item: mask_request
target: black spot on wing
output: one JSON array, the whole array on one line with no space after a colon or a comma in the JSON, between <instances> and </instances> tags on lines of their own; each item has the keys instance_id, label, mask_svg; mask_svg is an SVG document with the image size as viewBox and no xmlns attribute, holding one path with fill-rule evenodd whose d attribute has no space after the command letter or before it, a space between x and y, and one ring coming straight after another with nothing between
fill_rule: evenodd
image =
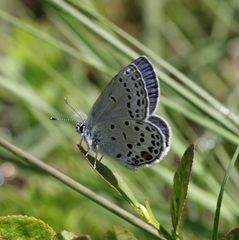
<instances>
[{"instance_id":1,"label":"black spot on wing","mask_svg":"<svg viewBox=\"0 0 239 240\"><path fill-rule=\"evenodd\" d=\"M111 95L110 98L112 101L116 103L116 101L115 97Z\"/></svg>"},{"instance_id":2,"label":"black spot on wing","mask_svg":"<svg viewBox=\"0 0 239 240\"><path fill-rule=\"evenodd\" d=\"M122 133L124 140L127 140L127 137L125 132L122 132Z\"/></svg>"}]
</instances>

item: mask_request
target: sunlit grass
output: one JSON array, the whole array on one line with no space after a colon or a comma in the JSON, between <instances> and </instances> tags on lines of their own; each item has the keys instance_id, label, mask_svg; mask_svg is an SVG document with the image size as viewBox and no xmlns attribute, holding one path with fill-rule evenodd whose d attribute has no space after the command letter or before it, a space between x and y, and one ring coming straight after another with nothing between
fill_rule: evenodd
<instances>
[{"instance_id":1,"label":"sunlit grass","mask_svg":"<svg viewBox=\"0 0 239 240\"><path fill-rule=\"evenodd\" d=\"M237 95L234 90L237 86L235 75L233 51L238 44L238 24L234 15L238 18L239 4L214 1L204 1L197 3L188 1L182 2L171 1L158 4L151 0L136 4L125 1L125 10L134 6L140 17L135 13L132 18L140 27L141 40L137 40L112 22L103 10L108 2L97 3L93 1L64 1L48 0L43 5L48 18L40 21L33 20L25 14L26 9L22 7L23 14L16 16L6 9L0 9L1 26L0 41L2 54L0 60L0 87L1 135L12 138L13 142L55 165L101 194L105 195L123 207L129 209L128 205L124 202L99 178L92 173L87 164L81 160L74 145L80 140L72 127L66 124L48 121L51 115L73 115L63 102L65 96L69 97L73 104L82 111L88 112L103 87L119 69L141 54L147 55L154 64L161 82L161 102L158 113L167 119L172 127L173 136L171 152L162 163L152 168L131 172L118 165L110 159L106 159L106 164L113 164L124 177L140 201L148 199L159 222L170 227L170 206L168 202L177 161L189 144L195 142L197 147L184 223L185 235L190 239L199 239L198 234L203 228L205 236L211 236L217 198L226 167L239 141L239 128ZM4 187L5 196L0 198L0 202L5 204L1 214L25 213L29 215L37 215L58 228L67 228L76 232L90 232L93 225L95 236L102 236L105 232L98 227L98 220L93 217L96 210L104 228L122 222L86 200L67 192L46 176L36 175L35 171L18 165L17 171L27 185L23 188L24 204L20 202L14 190ZM238 172L235 166L225 191L221 212L221 226L219 231L222 235L238 224L239 210L237 206L238 192ZM65 210L60 207L67 205L69 215L62 223L57 220L64 218ZM34 209L43 202L46 210ZM12 205L16 206L11 210Z\"/></svg>"}]
</instances>

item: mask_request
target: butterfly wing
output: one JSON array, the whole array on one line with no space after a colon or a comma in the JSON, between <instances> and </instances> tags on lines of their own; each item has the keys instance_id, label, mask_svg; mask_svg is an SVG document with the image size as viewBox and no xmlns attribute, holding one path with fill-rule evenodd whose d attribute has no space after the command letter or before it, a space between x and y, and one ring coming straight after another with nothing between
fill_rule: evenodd
<instances>
[{"instance_id":1,"label":"butterfly wing","mask_svg":"<svg viewBox=\"0 0 239 240\"><path fill-rule=\"evenodd\" d=\"M94 143L93 146L97 146L97 151L101 152L117 160L129 168L136 168L142 166L146 166L159 161L168 150L170 143L170 130L166 121L156 116L152 115L156 108L159 100L159 84L154 70L152 65L147 58L142 56L135 60L130 64L119 72L110 82L106 87L93 106L88 118L86 125L87 132L86 136L90 141Z\"/></svg>"},{"instance_id":2,"label":"butterfly wing","mask_svg":"<svg viewBox=\"0 0 239 240\"><path fill-rule=\"evenodd\" d=\"M165 142L165 146L166 148L165 150L167 153L170 147L171 141L171 131L169 125L166 121L167 120L165 120L160 117L153 115L151 116L149 116L148 121L152 123L158 127L161 131L161 132L164 136Z\"/></svg>"},{"instance_id":3,"label":"butterfly wing","mask_svg":"<svg viewBox=\"0 0 239 240\"><path fill-rule=\"evenodd\" d=\"M155 125L149 122L142 120L123 120L111 121L110 125L105 122L98 124L94 132L96 139L97 137L98 142L97 142L99 151L106 155L110 156L120 162L124 165L130 168L137 168L141 166L149 165L160 161L165 153L166 145L166 139L164 135L159 128Z\"/></svg>"},{"instance_id":4,"label":"butterfly wing","mask_svg":"<svg viewBox=\"0 0 239 240\"><path fill-rule=\"evenodd\" d=\"M152 113L156 108L159 97L159 90L157 78L152 65L147 58L142 56L137 59L130 64L119 72L110 82L106 87L93 106L91 111L89 115L88 122L91 127L98 123L110 120L118 119L122 118L127 119L132 119L141 120L146 119L148 115Z\"/></svg>"},{"instance_id":5,"label":"butterfly wing","mask_svg":"<svg viewBox=\"0 0 239 240\"><path fill-rule=\"evenodd\" d=\"M160 91L160 90L156 73L155 72L154 68L150 61L144 56L142 56L132 62L131 65L135 65L140 73L145 85L149 102L149 114L152 114L155 110L159 101Z\"/></svg>"}]
</instances>

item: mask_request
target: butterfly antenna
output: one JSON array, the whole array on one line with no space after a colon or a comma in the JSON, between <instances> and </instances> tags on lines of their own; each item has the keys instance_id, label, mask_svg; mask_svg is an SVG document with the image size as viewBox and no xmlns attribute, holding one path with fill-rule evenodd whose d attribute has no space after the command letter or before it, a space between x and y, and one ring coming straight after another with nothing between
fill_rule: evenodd
<instances>
[{"instance_id":1,"label":"butterfly antenna","mask_svg":"<svg viewBox=\"0 0 239 240\"><path fill-rule=\"evenodd\" d=\"M63 121L76 123L77 121L73 119L69 118L65 118L57 117L59 118L55 117L51 117L50 120L57 121Z\"/></svg>"},{"instance_id":2,"label":"butterfly antenna","mask_svg":"<svg viewBox=\"0 0 239 240\"><path fill-rule=\"evenodd\" d=\"M79 116L83 122L83 119L79 112L75 109L77 108L75 108L71 105L66 97L64 99L65 104L69 106L74 113L78 115L76 116Z\"/></svg>"}]
</instances>

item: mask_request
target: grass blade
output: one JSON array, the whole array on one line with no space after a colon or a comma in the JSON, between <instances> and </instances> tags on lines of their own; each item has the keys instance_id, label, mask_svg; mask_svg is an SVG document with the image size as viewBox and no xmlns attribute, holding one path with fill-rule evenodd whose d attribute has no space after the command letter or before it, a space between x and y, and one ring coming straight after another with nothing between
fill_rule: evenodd
<instances>
[{"instance_id":1,"label":"grass blade","mask_svg":"<svg viewBox=\"0 0 239 240\"><path fill-rule=\"evenodd\" d=\"M224 192L225 186L228 180L231 170L232 170L235 163L238 157L239 153L239 146L238 146L235 152L231 161L230 161L225 174L221 187L218 197L216 210L214 219L213 232L212 239L215 240L217 239L218 231L219 222L221 206L222 202L222 200Z\"/></svg>"}]
</instances>

